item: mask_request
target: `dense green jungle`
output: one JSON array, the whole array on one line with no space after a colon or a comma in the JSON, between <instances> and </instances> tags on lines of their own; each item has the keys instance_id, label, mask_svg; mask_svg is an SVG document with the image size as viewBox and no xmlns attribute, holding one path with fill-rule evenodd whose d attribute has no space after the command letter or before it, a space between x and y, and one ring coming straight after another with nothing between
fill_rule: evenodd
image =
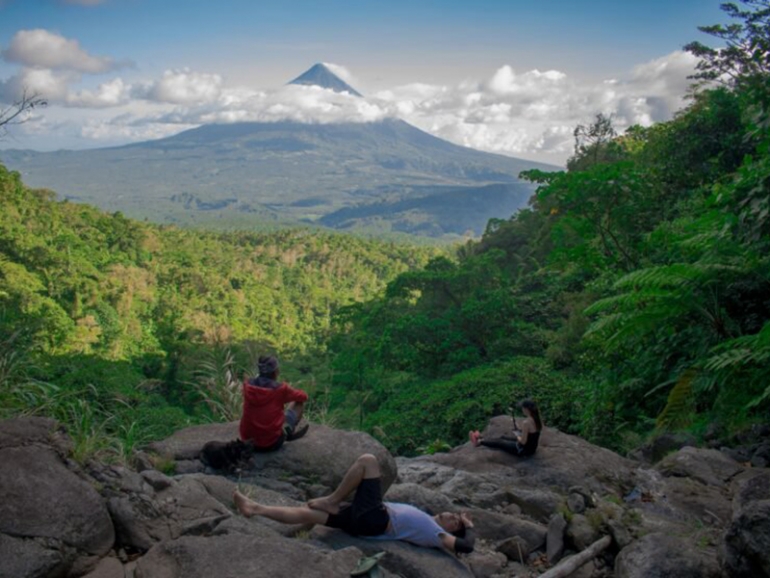
<instances>
[{"instance_id":1,"label":"dense green jungle","mask_svg":"<svg viewBox=\"0 0 770 578\"><path fill-rule=\"evenodd\" d=\"M770 9L764 1L722 6L736 24L702 28L727 46L719 51L695 42L685 48L701 59L689 104L670 121L617 133L605 114L575 129L575 152L563 172L528 171L524 176L539 186L528 207L509 218L490 220L482 237L448 250L305 230L262 233L209 233L137 222L83 205L57 201L53 192L25 188L18 175L0 167L0 407L3 416L29 412L56 417L69 427L81 459L98 453L124 460L136 446L190 424L238 418L241 381L261 354L271 352L282 357L284 378L310 393L310 421L366 430L398 454L438 451L464 440L468 432L527 396L539 402L546 423L616 450L629 450L661 430L686 430L697 437L709 430L725 437L767 417L770 399Z\"/></svg>"}]
</instances>

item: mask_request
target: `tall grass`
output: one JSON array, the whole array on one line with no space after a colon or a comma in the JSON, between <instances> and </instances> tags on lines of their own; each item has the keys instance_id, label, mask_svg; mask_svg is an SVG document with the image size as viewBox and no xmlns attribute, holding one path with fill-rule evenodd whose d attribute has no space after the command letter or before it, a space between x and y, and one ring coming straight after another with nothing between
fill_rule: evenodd
<instances>
[{"instance_id":1,"label":"tall grass","mask_svg":"<svg viewBox=\"0 0 770 578\"><path fill-rule=\"evenodd\" d=\"M242 411L242 384L238 377L243 371L238 365L233 351L228 347L219 347L201 353L201 358L193 371L193 379L191 385L201 397L215 419L227 421L233 421L239 419Z\"/></svg>"}]
</instances>

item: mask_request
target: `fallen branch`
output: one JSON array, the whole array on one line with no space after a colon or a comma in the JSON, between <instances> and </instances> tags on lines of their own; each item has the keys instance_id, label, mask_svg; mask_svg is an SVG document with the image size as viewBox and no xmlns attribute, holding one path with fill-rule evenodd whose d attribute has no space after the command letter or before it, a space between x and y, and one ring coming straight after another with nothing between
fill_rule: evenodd
<instances>
[{"instance_id":1,"label":"fallen branch","mask_svg":"<svg viewBox=\"0 0 770 578\"><path fill-rule=\"evenodd\" d=\"M611 536L605 536L584 550L562 562L539 576L539 578L565 578L573 573L586 563L596 557L611 544Z\"/></svg>"}]
</instances>

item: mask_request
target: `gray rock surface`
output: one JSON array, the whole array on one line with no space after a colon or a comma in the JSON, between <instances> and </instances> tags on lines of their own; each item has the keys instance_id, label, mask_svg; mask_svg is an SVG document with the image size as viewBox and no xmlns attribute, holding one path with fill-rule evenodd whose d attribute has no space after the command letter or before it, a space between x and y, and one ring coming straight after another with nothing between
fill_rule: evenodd
<instances>
[{"instance_id":1,"label":"gray rock surface","mask_svg":"<svg viewBox=\"0 0 770 578\"><path fill-rule=\"evenodd\" d=\"M108 511L100 495L87 480L78 466L61 456L69 447L55 422L38 418L24 418L0 422L0 532L3 538L2 549L15 552L14 559L0 562L0 569L9 563L13 569L11 576L33 576L43 568L49 568L40 575L61 573L65 574L78 558L84 556L102 556L110 550L114 541L114 530Z\"/></svg>"},{"instance_id":2,"label":"gray rock surface","mask_svg":"<svg viewBox=\"0 0 770 578\"><path fill-rule=\"evenodd\" d=\"M415 506L433 515L448 511L455 511L458 509L446 495L417 484L411 483L404 484L393 484L385 494L385 500L392 502L407 503Z\"/></svg>"},{"instance_id":3,"label":"gray rock surface","mask_svg":"<svg viewBox=\"0 0 770 578\"><path fill-rule=\"evenodd\" d=\"M724 535L720 550L720 559L727 576L733 578L770 577L770 472L764 471L754 473L742 480L737 486L733 503L734 509L732 519Z\"/></svg>"},{"instance_id":4,"label":"gray rock surface","mask_svg":"<svg viewBox=\"0 0 770 578\"><path fill-rule=\"evenodd\" d=\"M55 540L17 538L0 533L0 578L33 578L60 575L72 566L76 556L76 552Z\"/></svg>"},{"instance_id":5,"label":"gray rock surface","mask_svg":"<svg viewBox=\"0 0 770 578\"><path fill-rule=\"evenodd\" d=\"M465 562L471 571L472 575L476 578L492 578L499 575L507 565L507 558L503 553L497 552L473 552L466 558Z\"/></svg>"},{"instance_id":6,"label":"gray rock surface","mask_svg":"<svg viewBox=\"0 0 770 578\"><path fill-rule=\"evenodd\" d=\"M547 530L546 549L547 559L550 564L554 564L560 560L563 554L565 548L564 537L567 526L567 522L561 514L555 514L549 522Z\"/></svg>"},{"instance_id":7,"label":"gray rock surface","mask_svg":"<svg viewBox=\"0 0 770 578\"><path fill-rule=\"evenodd\" d=\"M674 536L655 533L643 537L621 550L615 562L615 578L718 578L721 574L718 566L715 560L705 552L699 550L683 540Z\"/></svg>"},{"instance_id":8,"label":"gray rock surface","mask_svg":"<svg viewBox=\"0 0 770 578\"><path fill-rule=\"evenodd\" d=\"M519 537L525 541L530 551L540 549L545 545L547 528L539 524L527 520L493 512L481 510L471 510L470 514L473 521L477 536L483 539L496 541L503 540L513 537Z\"/></svg>"},{"instance_id":9,"label":"gray rock surface","mask_svg":"<svg viewBox=\"0 0 770 578\"><path fill-rule=\"evenodd\" d=\"M723 453L716 450L686 447L665 458L654 467L666 477L688 477L706 485L722 487L744 469L742 465Z\"/></svg>"},{"instance_id":10,"label":"gray rock surface","mask_svg":"<svg viewBox=\"0 0 770 578\"><path fill-rule=\"evenodd\" d=\"M277 538L266 538L256 541L253 536L233 534L221 536L203 537L184 537L158 544L137 562L135 578L238 578L264 576L274 578L308 578L348 576L355 567L362 553L353 547L336 551L321 549L300 540L288 540Z\"/></svg>"},{"instance_id":11,"label":"gray rock surface","mask_svg":"<svg viewBox=\"0 0 770 578\"><path fill-rule=\"evenodd\" d=\"M386 551L381 565L385 578L466 577L508 578L538 575L549 560L553 564L567 545L581 551L603 535L611 534L615 545L574 576L601 578L620 577L770 576L770 472L736 462L722 452L684 447L650 468L551 429L544 431L541 448L533 458L523 459L466 444L447 453L394 460L386 450L368 435L311 425L310 434L272 454L259 455L235 477L206 469L196 456L206 441L234 439L238 424L218 424L184 430L153 446L153 450L172 457L186 474L166 475L153 469L151 457L139 461L141 471L91 462L84 468L71 461L72 443L59 425L51 420L27 418L0 423L0 541L0 578L152 578L211 576L347 576L361 556ZM258 517L247 519L234 512L231 493L237 487L262 504L295 506L330 491L360 453L375 453L386 473L387 500L411 503L429 512L466 511L476 523L477 551L459 559L450 553L403 543L358 539L333 529L285 525ZM505 418L494 418L487 429L487 435L500 435L510 422ZM573 515L568 525L561 516L567 504L584 514ZM311 560L312 568L296 560Z\"/></svg>"},{"instance_id":12,"label":"gray rock surface","mask_svg":"<svg viewBox=\"0 0 770 578\"><path fill-rule=\"evenodd\" d=\"M365 433L336 430L323 425L311 424L309 432L301 439L284 444L282 448L275 452L256 454L252 459L252 465L241 474L244 479L249 477L250 473L259 472L264 476L283 477L288 473L298 477L307 487L320 483L331 489L337 486L352 463L363 453L372 453L378 458L383 476L383 490L387 490L396 478L396 466L393 458L383 445ZM187 463L185 472L194 474L196 470L187 462L197 461L203 446L210 441L230 441L238 437L238 421L222 424L212 424L187 428L178 431L169 438L149 445L148 450L157 454L170 457L182 463Z\"/></svg>"},{"instance_id":13,"label":"gray rock surface","mask_svg":"<svg viewBox=\"0 0 770 578\"><path fill-rule=\"evenodd\" d=\"M530 554L530 547L526 540L518 536L514 536L503 540L497 544L496 549L499 552L505 555L507 559L523 564L527 561Z\"/></svg>"},{"instance_id":14,"label":"gray rock surface","mask_svg":"<svg viewBox=\"0 0 770 578\"><path fill-rule=\"evenodd\" d=\"M422 548L403 542L369 540L352 537L339 530L321 527L315 527L311 533L311 537L328 546L335 549L344 548L353 546L368 555L383 551L387 553L380 565L389 571L404 578L426 578L430 577L445 578L466 578L474 576L465 562L437 549Z\"/></svg>"},{"instance_id":15,"label":"gray rock surface","mask_svg":"<svg viewBox=\"0 0 770 578\"><path fill-rule=\"evenodd\" d=\"M109 498L107 503L116 529L117 541L120 546L145 551L151 548L158 542L175 538L184 535L208 534L221 522L232 515L231 511L210 495L203 484L193 478L181 477L177 480L167 480L171 483L156 492L149 484L143 483L138 491L130 481L138 474L115 477L113 488L114 496Z\"/></svg>"},{"instance_id":16,"label":"gray rock surface","mask_svg":"<svg viewBox=\"0 0 770 578\"><path fill-rule=\"evenodd\" d=\"M542 433L537 454L528 458L518 458L499 450L481 447L473 447L469 442L449 452L419 457L421 461L432 462L458 470L477 474L490 473L507 476L509 485L530 490L547 489L567 493L571 486L586 486L587 490L601 494L616 492L633 485L633 472L639 465L606 449L595 446L580 438L563 433L555 429L545 427ZM492 418L482 434L486 437L497 437L509 433L510 418L503 416Z\"/></svg>"},{"instance_id":17,"label":"gray rock surface","mask_svg":"<svg viewBox=\"0 0 770 578\"><path fill-rule=\"evenodd\" d=\"M601 534L600 529L585 516L580 514L575 514L567 525L566 535L575 547L577 551L583 550L600 538Z\"/></svg>"},{"instance_id":18,"label":"gray rock surface","mask_svg":"<svg viewBox=\"0 0 770 578\"><path fill-rule=\"evenodd\" d=\"M84 578L125 578L125 569L123 564L117 558L111 557L107 557L102 559L94 570L83 577Z\"/></svg>"}]
</instances>

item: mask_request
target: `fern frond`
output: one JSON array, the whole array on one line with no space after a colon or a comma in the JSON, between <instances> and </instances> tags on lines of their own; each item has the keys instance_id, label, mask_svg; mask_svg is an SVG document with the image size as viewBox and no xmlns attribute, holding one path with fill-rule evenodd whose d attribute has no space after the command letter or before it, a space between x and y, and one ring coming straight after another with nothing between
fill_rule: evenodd
<instances>
[{"instance_id":1,"label":"fern frond","mask_svg":"<svg viewBox=\"0 0 770 578\"><path fill-rule=\"evenodd\" d=\"M658 429L670 429L688 425L691 416L694 397L692 384L698 373L695 369L688 369L679 378L669 394L666 405L656 420L656 425Z\"/></svg>"},{"instance_id":2,"label":"fern frond","mask_svg":"<svg viewBox=\"0 0 770 578\"><path fill-rule=\"evenodd\" d=\"M706 361L705 367L710 370L717 371L749 365L766 363L770 358L770 322L764 325L758 333L739 337L725 342L711 350L716 354Z\"/></svg>"},{"instance_id":3,"label":"fern frond","mask_svg":"<svg viewBox=\"0 0 770 578\"><path fill-rule=\"evenodd\" d=\"M588 336L607 330L614 330L616 326L620 325L626 319L626 315L618 313L607 315L602 317L590 325L584 334L584 336Z\"/></svg>"},{"instance_id":4,"label":"fern frond","mask_svg":"<svg viewBox=\"0 0 770 578\"><path fill-rule=\"evenodd\" d=\"M652 301L674 297L670 291L662 290L657 288L649 289L650 288L637 291L628 292L600 299L595 302L583 311L586 315L590 315L616 307L627 310L639 307Z\"/></svg>"},{"instance_id":5,"label":"fern frond","mask_svg":"<svg viewBox=\"0 0 770 578\"><path fill-rule=\"evenodd\" d=\"M615 347L618 343L628 340L641 338L661 328L670 325L670 320L675 310L667 306L661 307L649 307L639 313L627 318L625 323L608 339L607 347Z\"/></svg>"},{"instance_id":6,"label":"fern frond","mask_svg":"<svg viewBox=\"0 0 770 578\"><path fill-rule=\"evenodd\" d=\"M653 288L660 288L667 287L678 288L693 282L702 283L708 281L717 273L724 272L739 273L744 269L739 266L720 263L676 263L674 264L643 269L632 272L619 279L614 285L615 289L642 288L646 287Z\"/></svg>"}]
</instances>

